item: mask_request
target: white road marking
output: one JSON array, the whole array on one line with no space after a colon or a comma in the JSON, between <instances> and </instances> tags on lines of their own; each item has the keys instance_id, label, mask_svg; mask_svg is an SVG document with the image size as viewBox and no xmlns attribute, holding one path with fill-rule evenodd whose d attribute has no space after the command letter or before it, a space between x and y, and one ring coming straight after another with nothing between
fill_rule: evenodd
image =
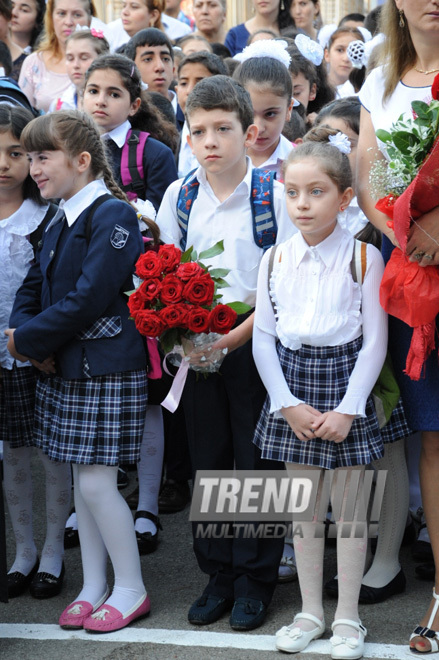
<instances>
[{"instance_id":1,"label":"white road marking","mask_svg":"<svg viewBox=\"0 0 439 660\"><path fill-rule=\"evenodd\" d=\"M180 646L223 648L230 648L260 651L275 651L274 635L221 633L193 630L178 630L139 628L132 627L106 634L89 634L84 631L66 631L55 625L33 624L0 624L0 639L13 639L69 641L78 640L91 642L137 643L162 644ZM378 658L388 660L406 660L409 654L408 645L366 643L365 648L364 658ZM329 655L329 640L315 640L303 653Z\"/></svg>"}]
</instances>

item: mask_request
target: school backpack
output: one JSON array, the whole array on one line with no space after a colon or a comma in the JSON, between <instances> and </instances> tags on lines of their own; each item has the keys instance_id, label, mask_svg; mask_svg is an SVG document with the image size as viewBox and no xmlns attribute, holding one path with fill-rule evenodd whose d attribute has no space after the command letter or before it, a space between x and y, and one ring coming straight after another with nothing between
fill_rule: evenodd
<instances>
[{"instance_id":1,"label":"school backpack","mask_svg":"<svg viewBox=\"0 0 439 660\"><path fill-rule=\"evenodd\" d=\"M150 134L147 132L134 129L130 129L127 134L127 138L122 148L120 173L122 182L122 188L130 201L136 200L137 198L144 199L145 193L145 186L143 164L143 155L146 142Z\"/></svg>"},{"instance_id":2,"label":"school backpack","mask_svg":"<svg viewBox=\"0 0 439 660\"><path fill-rule=\"evenodd\" d=\"M274 208L273 186L274 172L253 168L252 173L250 203L252 212L253 234L256 245L265 251L275 244L277 235L277 225ZM186 248L189 219L193 203L198 196L199 182L196 176L196 169L194 169L183 180L177 200L177 211L178 221L182 234L180 245L183 252Z\"/></svg>"},{"instance_id":3,"label":"school backpack","mask_svg":"<svg viewBox=\"0 0 439 660\"><path fill-rule=\"evenodd\" d=\"M6 76L0 76L0 103L4 103L11 106L22 107L30 111L35 117L39 116L40 112L32 107L26 95L22 91L15 80Z\"/></svg>"}]
</instances>

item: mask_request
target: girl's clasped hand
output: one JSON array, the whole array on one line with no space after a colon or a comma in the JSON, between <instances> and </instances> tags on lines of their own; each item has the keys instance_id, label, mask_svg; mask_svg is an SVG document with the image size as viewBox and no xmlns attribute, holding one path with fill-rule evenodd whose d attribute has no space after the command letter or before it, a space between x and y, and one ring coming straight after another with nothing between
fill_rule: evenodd
<instances>
[{"instance_id":1,"label":"girl's clasped hand","mask_svg":"<svg viewBox=\"0 0 439 660\"><path fill-rule=\"evenodd\" d=\"M305 441L314 438L331 441L338 443L344 441L348 434L355 416L343 414L334 411L321 413L313 407L306 404L300 404L296 406L282 409L282 415L296 434L298 438Z\"/></svg>"}]
</instances>

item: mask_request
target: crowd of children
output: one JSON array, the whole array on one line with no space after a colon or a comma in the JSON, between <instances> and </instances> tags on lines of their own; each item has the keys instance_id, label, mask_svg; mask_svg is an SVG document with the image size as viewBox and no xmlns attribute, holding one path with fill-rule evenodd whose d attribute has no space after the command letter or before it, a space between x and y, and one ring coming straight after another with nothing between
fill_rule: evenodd
<instances>
[{"instance_id":1,"label":"crowd of children","mask_svg":"<svg viewBox=\"0 0 439 660\"><path fill-rule=\"evenodd\" d=\"M393 0L387 0L383 30L397 42L396 19L406 39L408 59L394 62L387 46L377 45L372 56L363 54L372 38L361 14L346 15L339 25L323 27L318 0L255 0L253 16L225 33L225 0L195 0L192 19L180 10L180 2L162 0L124 1L121 18L107 26L100 23L90 0L48 0L43 37L30 56L20 59L25 39L32 47L41 18L38 0L29 0L34 23L17 18L20 30L5 29L6 51L1 51L0 147L1 363L0 409L4 491L15 541L15 557L7 576L8 596L56 597L61 591L66 570L63 545L74 477L74 512L68 520L81 545L83 587L58 617L61 628L113 632L150 613L150 603L143 580L139 555L156 551L161 524L157 514L183 509L189 498L188 482L201 470L308 471L317 485L316 512L320 509L328 470L332 476L332 495L342 479L359 484L354 514L360 510L366 468L388 471L374 562L367 564L367 527L359 539L342 534L346 499L335 514L338 575L323 586L324 536L320 517L302 524L301 539L194 534L194 553L207 585L188 609L188 622L197 626L212 624L228 613L232 630L249 631L263 624L277 583L298 578L302 605L292 622L276 632L276 649L297 654L326 632L322 593L338 598L329 651L334 660L362 658L366 633L357 604L379 602L406 589L398 554L409 516L409 481L404 447L412 431L424 431L424 453L434 454L439 428L437 414L412 413L411 396L421 397L403 373L403 347L380 304L379 290L385 259L396 244L393 232L373 207L366 181L386 98L398 109L405 80L411 100L427 96L439 60L423 50L416 16L403 4L392 12ZM160 406L168 380L151 375L155 345L136 331L127 303L138 255L163 243L202 252L223 239L224 251L211 259L211 265L229 270L221 301L246 303L250 309L214 346L226 354L219 371L202 378L189 368L179 407L172 416ZM45 470L47 529L40 556L33 536L31 455L35 446ZM397 364L391 382L401 389L384 421L373 393L389 351ZM411 649L419 653L438 649L438 584L432 607L412 637ZM118 489L119 466L138 463L138 488L128 504ZM434 490L424 456L424 491L433 531L433 553L439 547L433 510ZM419 249L421 267L439 263L439 256L430 243ZM362 86L367 58L377 63L377 51L388 68L374 70ZM411 469L411 502L421 506L418 480ZM263 227L255 209L258 195L264 197ZM428 364L433 393L437 387L437 365ZM18 86L10 76L13 62L22 67ZM16 10L5 0L0 25ZM114 570L114 585L107 581L107 556ZM420 229L437 245L435 228ZM20 87L31 109L20 108ZM186 189L196 190L188 203L183 199Z\"/></svg>"}]
</instances>

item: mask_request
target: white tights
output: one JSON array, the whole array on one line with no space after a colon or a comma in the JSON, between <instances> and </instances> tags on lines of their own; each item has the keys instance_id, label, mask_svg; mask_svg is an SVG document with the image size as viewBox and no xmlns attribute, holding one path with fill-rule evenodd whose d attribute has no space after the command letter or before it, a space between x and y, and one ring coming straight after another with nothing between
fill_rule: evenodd
<instances>
[{"instance_id":1,"label":"white tights","mask_svg":"<svg viewBox=\"0 0 439 660\"><path fill-rule=\"evenodd\" d=\"M117 466L91 465L83 465L73 464L75 504L80 539L83 570L83 588L75 600L84 600L94 605L102 598L107 589L106 567L108 554L112 562L115 578L114 589L106 603L123 612L127 612L145 593L141 572L140 562L132 515L129 508L117 487Z\"/></svg>"}]
</instances>

